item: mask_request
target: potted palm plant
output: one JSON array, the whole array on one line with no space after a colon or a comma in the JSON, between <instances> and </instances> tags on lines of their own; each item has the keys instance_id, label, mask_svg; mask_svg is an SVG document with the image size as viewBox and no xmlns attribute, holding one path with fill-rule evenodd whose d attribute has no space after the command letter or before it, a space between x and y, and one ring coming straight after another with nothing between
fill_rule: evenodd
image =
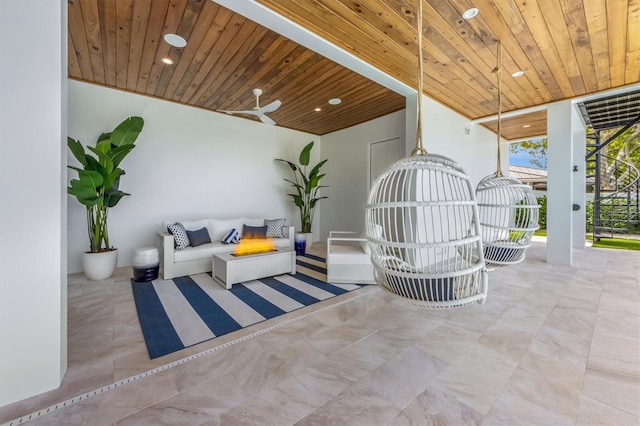
<instances>
[{"instance_id":1,"label":"potted palm plant","mask_svg":"<svg viewBox=\"0 0 640 426\"><path fill-rule=\"evenodd\" d=\"M294 176L293 180L285 178L284 180L288 182L295 188L295 192L287 194L291 197L293 202L299 210L301 223L301 233L306 235L306 247L309 248L313 242L312 228L312 224L318 200L329 198L325 196L318 196L318 191L326 186L319 185L320 180L326 175L320 173L320 169L327 161L327 159L321 161L308 171L310 156L314 143L312 140L302 150L299 156L299 165L285 159L276 159L276 161L287 163L292 171Z\"/></svg>"},{"instance_id":2,"label":"potted palm plant","mask_svg":"<svg viewBox=\"0 0 640 426\"><path fill-rule=\"evenodd\" d=\"M135 147L134 143L143 127L145 121L140 117L128 117L111 132L101 134L94 146L86 146L90 152L86 152L82 144L78 141L68 137L68 147L81 166L67 166L78 173L78 178L71 180L67 190L68 194L75 196L78 201L85 206L87 215L87 228L89 239L89 251L84 253L82 260L83 270L88 279L97 280L109 278L115 270L117 263L117 250L110 245L107 220L110 208L115 207L124 196L131 195L119 190L120 177L126 173L119 166L121 162Z\"/></svg>"}]
</instances>

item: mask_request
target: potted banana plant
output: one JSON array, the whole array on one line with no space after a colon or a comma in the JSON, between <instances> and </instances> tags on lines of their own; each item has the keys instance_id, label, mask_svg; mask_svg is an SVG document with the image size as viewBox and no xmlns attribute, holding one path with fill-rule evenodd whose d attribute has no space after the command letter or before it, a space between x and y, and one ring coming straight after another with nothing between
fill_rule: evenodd
<instances>
[{"instance_id":1,"label":"potted banana plant","mask_svg":"<svg viewBox=\"0 0 640 426\"><path fill-rule=\"evenodd\" d=\"M69 164L68 167L78 173L77 179L72 179L67 189L68 194L72 195L86 208L87 218L87 228L89 239L89 251L83 253L82 262L84 274L91 280L101 280L111 277L117 265L117 249L111 246L109 239L108 225L107 221L109 210L117 205L122 198L129 195L119 189L120 178L125 172L119 166L122 161L135 147L134 143L145 124L141 117L128 117L111 132L101 134L97 140L94 146L87 146L88 153L79 141L68 137L68 147L70 151L80 164L80 168Z\"/></svg>"},{"instance_id":2,"label":"potted banana plant","mask_svg":"<svg viewBox=\"0 0 640 426\"><path fill-rule=\"evenodd\" d=\"M299 165L285 159L275 159L278 161L288 164L294 175L294 180L285 178L284 180L288 182L294 187L295 192L287 194L291 197L293 202L299 210L301 223L301 234L305 234L306 244L306 249L310 248L313 241L312 225L316 207L319 200L329 198L326 196L319 196L318 191L326 186L319 185L320 180L326 175L320 173L320 168L327 162L326 158L307 171L310 161L310 154L315 142L311 141L302 150L299 156Z\"/></svg>"}]
</instances>

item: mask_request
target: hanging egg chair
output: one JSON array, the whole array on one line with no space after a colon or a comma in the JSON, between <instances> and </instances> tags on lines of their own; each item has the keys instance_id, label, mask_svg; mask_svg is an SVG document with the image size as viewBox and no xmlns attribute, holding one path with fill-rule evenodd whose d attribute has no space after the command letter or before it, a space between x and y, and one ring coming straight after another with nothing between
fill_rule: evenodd
<instances>
[{"instance_id":1,"label":"hanging egg chair","mask_svg":"<svg viewBox=\"0 0 640 426\"><path fill-rule=\"evenodd\" d=\"M539 205L532 188L516 179L502 174L500 150L502 97L501 84L501 65L502 59L500 42L498 42L497 67L492 71L497 75L498 92L497 171L481 180L476 189L476 195L480 219L480 224L483 246L483 254L487 265L500 266L518 263L524 260L526 249L530 246L533 233L538 229Z\"/></svg>"},{"instance_id":2,"label":"hanging egg chair","mask_svg":"<svg viewBox=\"0 0 640 426\"><path fill-rule=\"evenodd\" d=\"M476 191L485 261L488 265L499 266L513 264L524 261L526 249L531 245L531 240L534 233L538 228L539 205L531 187L511 177L499 176L495 174L486 177L479 182Z\"/></svg>"},{"instance_id":3,"label":"hanging egg chair","mask_svg":"<svg viewBox=\"0 0 640 426\"><path fill-rule=\"evenodd\" d=\"M471 180L454 161L446 157L427 153L422 144L421 106L422 100L422 0L418 4L418 113L416 147L411 156L393 164L374 181L368 200L365 219L367 238L372 251L371 257L375 270L376 280L380 287L420 306L435 309L458 307L476 302L483 304L487 294L487 273L483 257L477 205Z\"/></svg>"},{"instance_id":4,"label":"hanging egg chair","mask_svg":"<svg viewBox=\"0 0 640 426\"><path fill-rule=\"evenodd\" d=\"M392 164L374 183L366 209L366 232L371 248L377 283L384 289L424 307L436 309L463 306L474 302L483 303L487 294L487 277L484 260L474 254L482 251L477 208L470 179L456 163L443 156L429 154L409 157Z\"/></svg>"}]
</instances>

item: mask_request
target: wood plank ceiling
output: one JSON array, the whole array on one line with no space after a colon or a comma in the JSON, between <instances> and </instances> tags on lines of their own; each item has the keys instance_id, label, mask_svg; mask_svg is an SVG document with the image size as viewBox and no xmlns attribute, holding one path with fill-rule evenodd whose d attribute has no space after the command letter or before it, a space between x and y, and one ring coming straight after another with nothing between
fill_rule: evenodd
<instances>
[{"instance_id":1,"label":"wood plank ceiling","mask_svg":"<svg viewBox=\"0 0 640 426\"><path fill-rule=\"evenodd\" d=\"M282 101L281 109L267 115L281 126L320 135L347 127L405 108L405 98L227 9L207 0L68 0L69 78L76 79L210 110L248 110L255 106L254 87L264 90L259 102L263 106L277 99ZM162 39L165 33L176 33L189 41L185 48L172 47ZM327 103L330 98L341 98L342 104L333 106ZM163 64L162 58L172 59L173 65Z\"/></svg>"},{"instance_id":2,"label":"wood plank ceiling","mask_svg":"<svg viewBox=\"0 0 640 426\"><path fill-rule=\"evenodd\" d=\"M263 88L262 105L279 98L284 105L270 116L280 125L321 135L404 108L404 98L327 59L208 0L69 0L69 77L208 109L247 109L253 105L252 88ZM491 72L496 65L497 40L503 43L503 112L512 111L640 82L640 0L425 0L424 7L425 94L472 120L497 113L497 84ZM261 4L299 24L408 85L416 87L416 0L255 0ZM513 119L509 140L533 135L533 128L546 128L546 120L540 112ZM162 34L174 32L190 42L183 50L163 43ZM480 10L472 20L461 19L462 12L472 6ZM326 104L328 98L339 97L344 101L337 108ZM174 60L170 67L160 62L164 56ZM516 78L510 75L522 69L524 75Z\"/></svg>"}]
</instances>

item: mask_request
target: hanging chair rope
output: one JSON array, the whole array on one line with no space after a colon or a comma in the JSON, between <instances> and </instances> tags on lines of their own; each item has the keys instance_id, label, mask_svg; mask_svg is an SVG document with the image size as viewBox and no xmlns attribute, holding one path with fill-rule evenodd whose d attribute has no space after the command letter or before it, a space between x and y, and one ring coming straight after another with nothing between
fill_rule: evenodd
<instances>
[{"instance_id":1,"label":"hanging chair rope","mask_svg":"<svg viewBox=\"0 0 640 426\"><path fill-rule=\"evenodd\" d=\"M423 156L428 154L427 150L424 148L422 138L422 105L423 83L423 34L422 11L422 0L418 0L417 13L417 20L418 64L417 87L417 117L416 140L416 147L412 152L411 156Z\"/></svg>"},{"instance_id":2,"label":"hanging chair rope","mask_svg":"<svg viewBox=\"0 0 640 426\"><path fill-rule=\"evenodd\" d=\"M500 41L498 41L497 52L497 64L494 72L496 75L497 81L498 95L497 93L498 101L498 112L497 135L497 169L496 176L501 177L503 176L501 165L501 152L500 145L501 141L502 119L501 115L502 113L502 81L501 77L502 71L502 46Z\"/></svg>"},{"instance_id":3,"label":"hanging chair rope","mask_svg":"<svg viewBox=\"0 0 640 426\"><path fill-rule=\"evenodd\" d=\"M365 209L366 234L371 250L371 259L375 269L375 280L381 288L416 305L432 309L441 309L465 306L474 303L483 304L487 296L488 280L482 249L479 214L471 179L455 161L437 154L429 154L423 145L422 136L423 57L422 0L417 0L417 23L418 53L416 146L411 156L398 161L390 166L374 181Z\"/></svg>"},{"instance_id":4,"label":"hanging chair rope","mask_svg":"<svg viewBox=\"0 0 640 426\"><path fill-rule=\"evenodd\" d=\"M497 52L497 65L491 72L496 74L498 93L497 160L497 171L481 180L476 189L482 237L484 259L488 265L499 266L518 263L524 260L526 249L530 246L533 233L538 229L539 213L539 206L532 188L509 176L503 176L501 165L501 151L500 147L502 126L502 45L498 39Z\"/></svg>"}]
</instances>

